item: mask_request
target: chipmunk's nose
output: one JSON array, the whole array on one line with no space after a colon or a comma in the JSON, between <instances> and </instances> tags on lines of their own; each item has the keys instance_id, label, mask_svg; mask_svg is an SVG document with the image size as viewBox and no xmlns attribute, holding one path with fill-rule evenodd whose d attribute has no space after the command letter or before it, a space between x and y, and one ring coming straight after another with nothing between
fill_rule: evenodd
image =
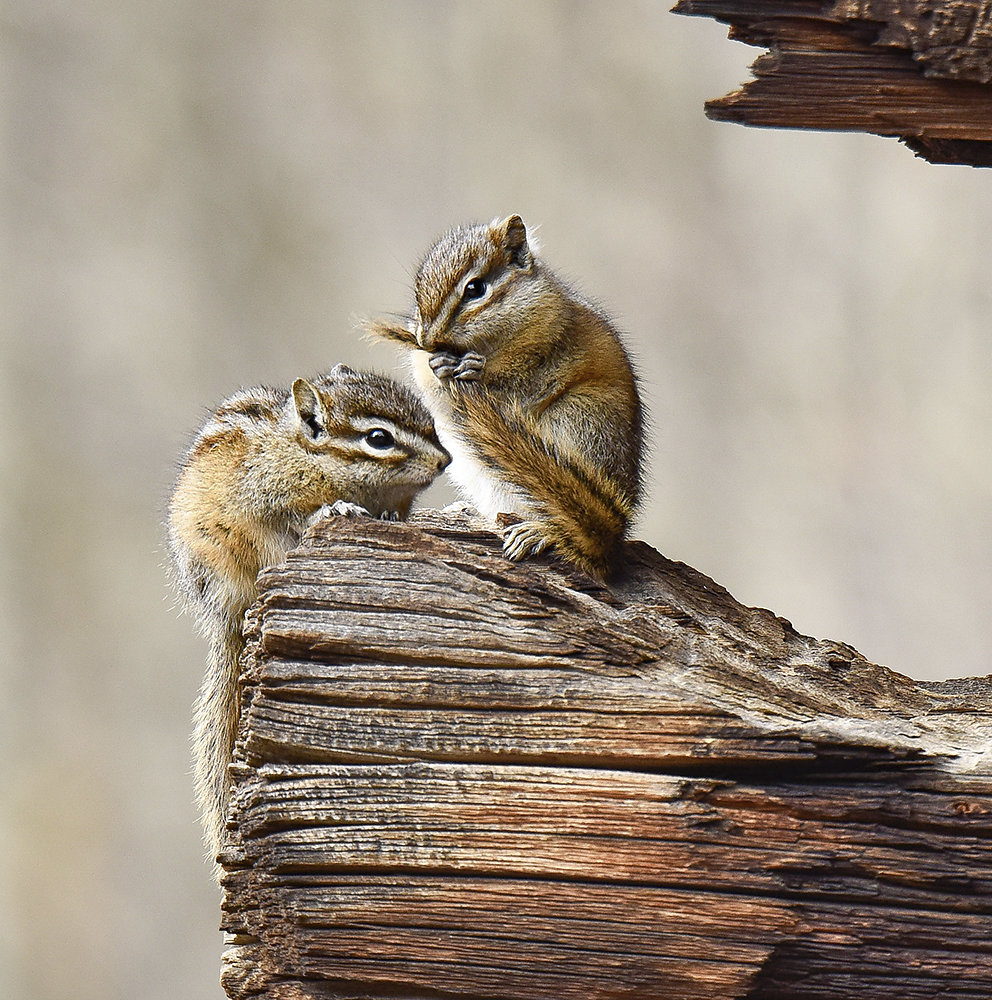
<instances>
[{"instance_id":1,"label":"chipmunk's nose","mask_svg":"<svg viewBox=\"0 0 992 1000\"><path fill-rule=\"evenodd\" d=\"M443 472L452 461L451 455L446 450L442 449L441 452L441 456L438 461L437 466L439 473Z\"/></svg>"}]
</instances>

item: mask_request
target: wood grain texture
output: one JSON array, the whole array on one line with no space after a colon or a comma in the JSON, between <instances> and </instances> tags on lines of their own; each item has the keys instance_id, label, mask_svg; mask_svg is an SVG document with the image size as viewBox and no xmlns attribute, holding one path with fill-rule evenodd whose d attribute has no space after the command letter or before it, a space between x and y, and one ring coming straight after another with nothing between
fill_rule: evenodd
<instances>
[{"instance_id":1,"label":"wood grain texture","mask_svg":"<svg viewBox=\"0 0 992 1000\"><path fill-rule=\"evenodd\" d=\"M807 1000L982 998L992 997L992 781L989 748L992 685L987 678L926 685L869 663L847 645L804 638L770 612L742 607L714 582L636 542L628 545L626 576L609 590L549 558L514 565L503 558L497 539L466 515L425 512L406 524L337 519L321 523L284 564L262 574L260 603L250 612L228 849L224 853L225 988L233 998L585 998Z\"/></svg>"},{"instance_id":2,"label":"wood grain texture","mask_svg":"<svg viewBox=\"0 0 992 1000\"><path fill-rule=\"evenodd\" d=\"M731 25L730 37L769 49L751 66L756 78L731 95L706 103L709 118L760 126L859 131L898 137L930 162L992 166L992 0L786 0L682 0L672 9L677 13L712 17Z\"/></svg>"}]
</instances>

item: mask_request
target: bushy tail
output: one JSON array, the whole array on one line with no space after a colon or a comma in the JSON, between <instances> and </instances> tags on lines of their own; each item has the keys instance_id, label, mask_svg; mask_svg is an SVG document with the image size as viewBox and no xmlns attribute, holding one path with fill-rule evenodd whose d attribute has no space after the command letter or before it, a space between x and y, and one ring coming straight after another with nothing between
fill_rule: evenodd
<instances>
[{"instance_id":1,"label":"bushy tail","mask_svg":"<svg viewBox=\"0 0 992 1000\"><path fill-rule=\"evenodd\" d=\"M541 523L545 537L563 557L598 579L605 579L613 572L618 549L636 505L636 496L580 454L562 454L553 440L547 439L518 405L494 402L489 394L474 388L459 391L453 400L454 410L464 422L466 436L484 463L498 471L533 501L536 520Z\"/></svg>"},{"instance_id":2,"label":"bushy tail","mask_svg":"<svg viewBox=\"0 0 992 1000\"><path fill-rule=\"evenodd\" d=\"M243 643L239 619L237 627L223 628L211 637L208 668L194 708L194 723L192 739L194 755L194 777L196 796L201 813L205 844L211 860L215 860L223 845L229 797L229 781L228 766L233 753L238 715L238 662Z\"/></svg>"}]
</instances>

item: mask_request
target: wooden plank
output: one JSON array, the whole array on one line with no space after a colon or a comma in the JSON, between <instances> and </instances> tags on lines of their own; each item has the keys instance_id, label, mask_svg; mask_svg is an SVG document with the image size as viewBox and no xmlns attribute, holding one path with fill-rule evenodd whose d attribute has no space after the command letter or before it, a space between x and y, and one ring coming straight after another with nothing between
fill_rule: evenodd
<instances>
[{"instance_id":1,"label":"wooden plank","mask_svg":"<svg viewBox=\"0 0 992 1000\"><path fill-rule=\"evenodd\" d=\"M265 573L261 601L249 615L230 832L224 865L225 988L232 997L412 998L583 998L808 1000L992 997L992 782L988 734L992 703L989 678L923 685L869 663L845 644L809 639L766 610L744 608L714 582L636 542L628 547L627 576L606 590L548 558L514 565L502 558L497 540L465 516L425 514L404 525L340 520L320 525L286 564Z\"/></svg>"},{"instance_id":2,"label":"wooden plank","mask_svg":"<svg viewBox=\"0 0 992 1000\"><path fill-rule=\"evenodd\" d=\"M464 996L521 1000L653 997L661 983L675 995L714 1000L746 991L770 954L775 936L795 921L785 908L771 901L710 898L638 888L534 881L515 882L458 878L424 879L345 875L326 885L300 884L277 901L263 890L259 896L259 941L242 960L264 970L267 956L287 956L304 988L295 996ZM280 907L282 919L270 919L272 905Z\"/></svg>"},{"instance_id":3,"label":"wooden plank","mask_svg":"<svg viewBox=\"0 0 992 1000\"><path fill-rule=\"evenodd\" d=\"M240 861L276 874L380 869L481 874L488 877L569 879L788 896L799 893L890 906L918 905L936 910L992 913L992 871L989 867L989 796L953 796L861 783L754 785L654 774L548 767L417 765L264 768L239 788L239 828L246 845Z\"/></svg>"}]
</instances>

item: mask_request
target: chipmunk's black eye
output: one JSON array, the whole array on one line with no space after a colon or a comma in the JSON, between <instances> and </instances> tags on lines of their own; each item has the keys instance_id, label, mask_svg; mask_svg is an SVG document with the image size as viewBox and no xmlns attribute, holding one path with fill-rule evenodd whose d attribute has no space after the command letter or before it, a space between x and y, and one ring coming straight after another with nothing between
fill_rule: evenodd
<instances>
[{"instance_id":1,"label":"chipmunk's black eye","mask_svg":"<svg viewBox=\"0 0 992 1000\"><path fill-rule=\"evenodd\" d=\"M483 296L487 289L487 285L485 281L481 279L473 279L466 284L463 290L463 300L467 300L479 298Z\"/></svg>"},{"instance_id":2,"label":"chipmunk's black eye","mask_svg":"<svg viewBox=\"0 0 992 1000\"><path fill-rule=\"evenodd\" d=\"M365 434L365 441L372 447L379 450L384 450L390 448L395 442L392 434L388 431L382 428L374 428Z\"/></svg>"}]
</instances>

